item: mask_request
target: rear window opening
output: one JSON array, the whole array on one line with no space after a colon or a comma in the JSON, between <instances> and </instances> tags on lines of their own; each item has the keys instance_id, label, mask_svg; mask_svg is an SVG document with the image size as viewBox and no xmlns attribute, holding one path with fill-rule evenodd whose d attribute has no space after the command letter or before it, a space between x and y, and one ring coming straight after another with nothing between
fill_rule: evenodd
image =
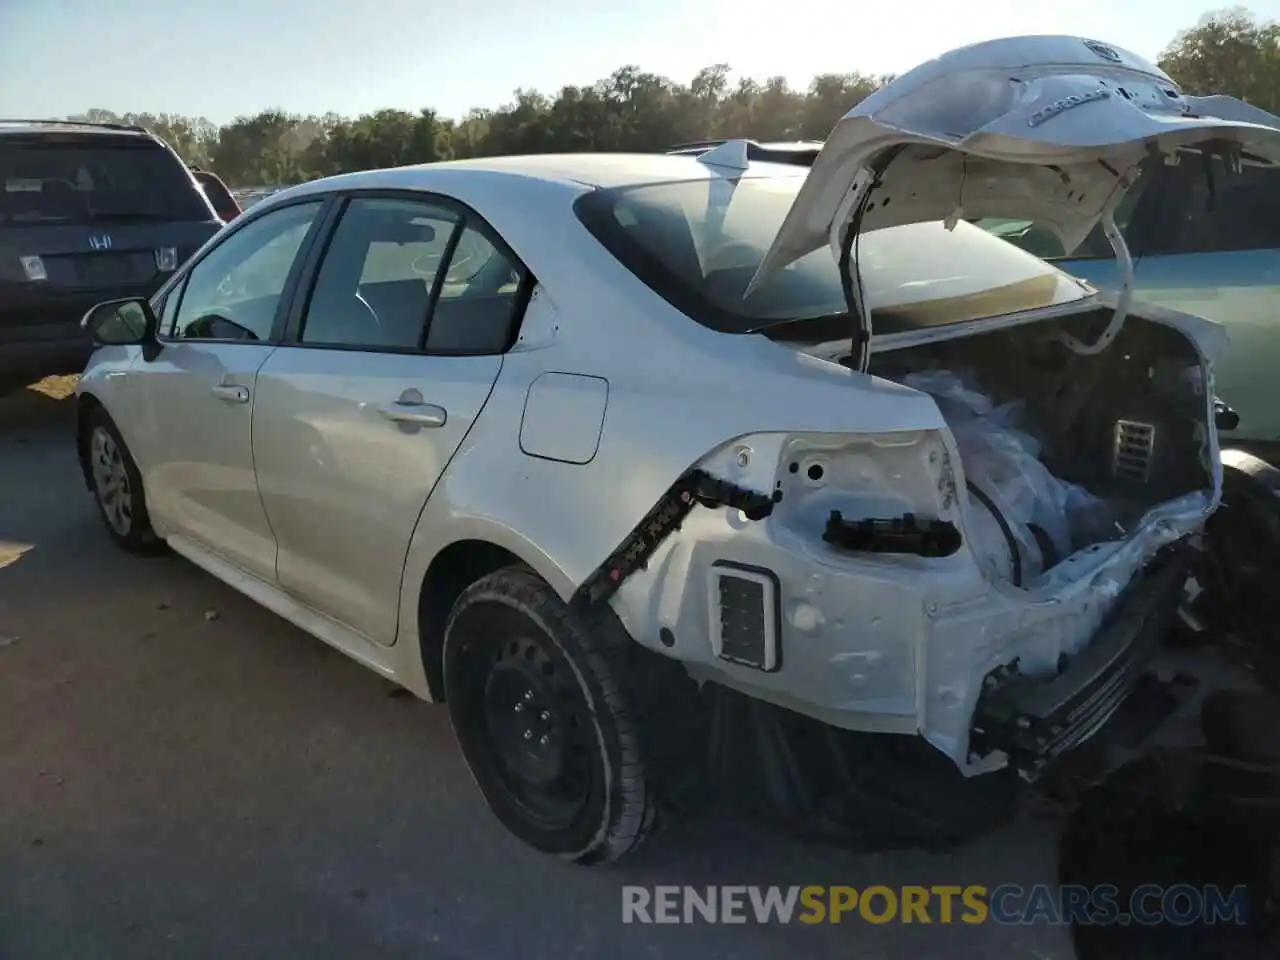
<instances>
[{"instance_id":1,"label":"rear window opening","mask_svg":"<svg viewBox=\"0 0 1280 960\"><path fill-rule=\"evenodd\" d=\"M578 201L577 213L588 230L641 280L696 322L726 333L762 332L779 339L816 340L851 334L837 260L826 246L806 254L746 294L747 289L805 180L797 175L667 182L593 191ZM960 222L952 230L938 220L875 229L859 237L854 251L874 334L890 335L1037 309L1086 298L1093 289L971 223Z\"/></svg>"},{"instance_id":2,"label":"rear window opening","mask_svg":"<svg viewBox=\"0 0 1280 960\"><path fill-rule=\"evenodd\" d=\"M206 221L212 218L210 208L181 161L158 143L140 138L118 139L98 135L87 137L6 138L0 141L0 224L43 222L87 223L116 220Z\"/></svg>"}]
</instances>

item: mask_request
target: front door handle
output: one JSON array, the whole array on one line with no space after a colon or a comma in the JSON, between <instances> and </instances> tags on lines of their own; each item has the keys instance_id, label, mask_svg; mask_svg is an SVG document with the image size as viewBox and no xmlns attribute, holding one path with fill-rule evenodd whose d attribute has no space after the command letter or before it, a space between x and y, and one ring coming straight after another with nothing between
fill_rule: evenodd
<instances>
[{"instance_id":1,"label":"front door handle","mask_svg":"<svg viewBox=\"0 0 1280 960\"><path fill-rule=\"evenodd\" d=\"M247 387L239 385L220 384L212 387L212 392L216 398L230 402L241 403L247 403L250 398L250 393Z\"/></svg>"},{"instance_id":2,"label":"front door handle","mask_svg":"<svg viewBox=\"0 0 1280 960\"><path fill-rule=\"evenodd\" d=\"M419 401L399 400L379 408L382 415L392 422L413 424L425 427L443 427L447 420L447 411L441 406Z\"/></svg>"}]
</instances>

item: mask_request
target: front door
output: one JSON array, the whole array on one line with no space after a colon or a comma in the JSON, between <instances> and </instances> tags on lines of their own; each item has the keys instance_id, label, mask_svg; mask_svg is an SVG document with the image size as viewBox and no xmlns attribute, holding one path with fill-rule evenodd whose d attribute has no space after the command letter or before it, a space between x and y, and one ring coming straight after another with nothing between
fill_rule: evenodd
<instances>
[{"instance_id":1,"label":"front door","mask_svg":"<svg viewBox=\"0 0 1280 960\"><path fill-rule=\"evenodd\" d=\"M284 345L268 358L258 374L253 436L259 488L279 549L277 568L279 585L305 603L380 644L394 643L404 559L421 509L486 402L498 374L518 307L521 268L463 211L417 199L355 197L348 202L320 266L296 343Z\"/></svg>"},{"instance_id":2,"label":"front door","mask_svg":"<svg viewBox=\"0 0 1280 960\"><path fill-rule=\"evenodd\" d=\"M282 208L246 224L213 248L191 268L184 282L166 298L160 332L163 348L154 362L136 364L141 396L143 431L140 454L145 473L149 510L168 533L186 537L247 572L271 582L275 576L275 542L257 490L253 463L251 433L257 373L274 349L276 321L296 259L322 205L317 201Z\"/></svg>"}]
</instances>

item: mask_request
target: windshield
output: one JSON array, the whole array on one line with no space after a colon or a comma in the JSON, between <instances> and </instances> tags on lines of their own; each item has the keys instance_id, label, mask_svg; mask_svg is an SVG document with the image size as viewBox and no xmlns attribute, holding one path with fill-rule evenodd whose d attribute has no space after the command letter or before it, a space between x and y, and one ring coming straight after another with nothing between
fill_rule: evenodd
<instances>
[{"instance_id":1,"label":"windshield","mask_svg":"<svg viewBox=\"0 0 1280 960\"><path fill-rule=\"evenodd\" d=\"M0 222L91 222L109 219L153 219L175 221L208 221L211 215L205 200L180 161L156 143L140 140L126 144L103 143L101 137L55 142L45 139L23 142L0 142Z\"/></svg>"},{"instance_id":2,"label":"windshield","mask_svg":"<svg viewBox=\"0 0 1280 960\"><path fill-rule=\"evenodd\" d=\"M748 332L811 317L826 317L846 311L836 260L829 249L817 249L766 280L748 298L742 295L778 231L804 180L800 175L733 179L716 178L601 190L583 197L578 212L589 230L642 280L699 323L726 332ZM874 332L892 333L1011 313L1076 300L1093 290L1020 249L964 221L949 230L939 221L879 229L858 238L857 256Z\"/></svg>"}]
</instances>

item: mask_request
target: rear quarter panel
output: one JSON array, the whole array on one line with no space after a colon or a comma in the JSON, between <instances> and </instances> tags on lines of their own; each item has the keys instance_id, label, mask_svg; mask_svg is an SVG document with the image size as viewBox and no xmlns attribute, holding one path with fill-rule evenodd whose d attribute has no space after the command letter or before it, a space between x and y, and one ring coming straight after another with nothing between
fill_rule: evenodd
<instances>
[{"instance_id":1,"label":"rear quarter panel","mask_svg":"<svg viewBox=\"0 0 1280 960\"><path fill-rule=\"evenodd\" d=\"M758 336L718 334L689 320L632 275L589 236L563 200L540 209L531 188L516 202L490 215L484 197L459 197L480 209L530 267L540 283L523 322L520 341L507 356L490 400L423 510L407 554L400 613L400 641L416 638L418 594L432 559L453 542L476 538L504 547L529 564L566 600L600 566L684 472L711 452L745 434L760 432L874 433L942 429L944 424L935 402L922 393L803 355ZM547 371L606 379L607 401L597 450L589 463L572 463L533 456L521 449L520 433L530 386ZM777 463L759 465L770 492Z\"/></svg>"}]
</instances>

